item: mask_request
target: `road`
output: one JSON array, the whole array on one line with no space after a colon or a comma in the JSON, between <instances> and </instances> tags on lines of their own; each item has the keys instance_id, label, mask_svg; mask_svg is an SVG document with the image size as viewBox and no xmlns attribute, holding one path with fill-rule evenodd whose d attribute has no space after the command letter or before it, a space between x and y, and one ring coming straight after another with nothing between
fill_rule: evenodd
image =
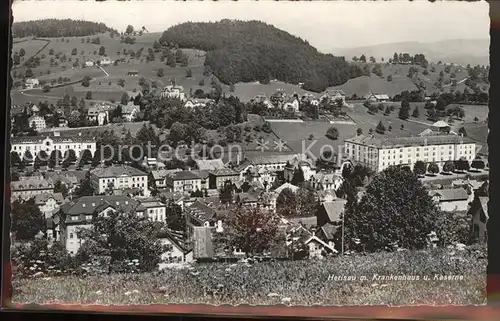
<instances>
[{"instance_id":1,"label":"road","mask_svg":"<svg viewBox=\"0 0 500 321\"><path fill-rule=\"evenodd\" d=\"M462 83L466 81L466 80L470 78L468 77L465 78L457 82L457 85ZM451 82L450 84L445 85L441 86L444 88L452 86Z\"/></svg>"}]
</instances>

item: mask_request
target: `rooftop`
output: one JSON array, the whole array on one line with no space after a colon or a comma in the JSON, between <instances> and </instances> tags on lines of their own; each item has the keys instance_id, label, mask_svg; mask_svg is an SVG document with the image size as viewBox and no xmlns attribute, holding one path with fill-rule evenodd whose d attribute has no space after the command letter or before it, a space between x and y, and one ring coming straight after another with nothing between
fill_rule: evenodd
<instances>
[{"instance_id":1,"label":"rooftop","mask_svg":"<svg viewBox=\"0 0 500 321\"><path fill-rule=\"evenodd\" d=\"M427 136L405 137L396 137L384 138L367 135L358 135L347 139L344 141L357 144L368 145L378 148L388 148L407 147L414 146L437 145L443 145L467 143L474 143L474 141L469 138L456 135L445 135Z\"/></svg>"},{"instance_id":2,"label":"rooftop","mask_svg":"<svg viewBox=\"0 0 500 321\"><path fill-rule=\"evenodd\" d=\"M210 174L217 176L236 176L240 174L231 169L225 168L221 168L223 169L218 169L209 171Z\"/></svg>"},{"instance_id":3,"label":"rooftop","mask_svg":"<svg viewBox=\"0 0 500 321\"><path fill-rule=\"evenodd\" d=\"M43 205L44 204L51 198L52 198L59 204L63 203L64 201L64 199L62 193L42 193L44 194L39 194L35 196L35 204L39 205Z\"/></svg>"},{"instance_id":4,"label":"rooftop","mask_svg":"<svg viewBox=\"0 0 500 321\"><path fill-rule=\"evenodd\" d=\"M100 195L96 196L85 196L71 202L65 204L61 206L61 211L65 214L69 216L88 215L93 214L108 207L112 207L115 209L132 210L141 209L139 202L126 196L120 195Z\"/></svg>"},{"instance_id":5,"label":"rooftop","mask_svg":"<svg viewBox=\"0 0 500 321\"><path fill-rule=\"evenodd\" d=\"M200 159L195 161L199 170L214 170L221 169L225 167L223 161L220 159L209 159L203 160L205 159Z\"/></svg>"},{"instance_id":6,"label":"rooftop","mask_svg":"<svg viewBox=\"0 0 500 321\"><path fill-rule=\"evenodd\" d=\"M436 196L440 196L440 202L455 201L466 200L470 197L469 196L467 192L464 188L461 187L457 188L444 189L436 190L430 190L428 194L432 197Z\"/></svg>"},{"instance_id":7,"label":"rooftop","mask_svg":"<svg viewBox=\"0 0 500 321\"><path fill-rule=\"evenodd\" d=\"M46 139L50 140L55 143L96 143L95 139L89 137L73 136L63 136L65 137L57 136L49 136L51 137L43 136L23 136L21 137L11 137L10 140L12 144L20 144L24 143L37 144L42 144Z\"/></svg>"},{"instance_id":8,"label":"rooftop","mask_svg":"<svg viewBox=\"0 0 500 321\"><path fill-rule=\"evenodd\" d=\"M101 168L97 168L91 171L91 174L96 176L99 178L113 177L124 176L146 176L147 174L133 167L132 167L125 165L113 165L113 166Z\"/></svg>"},{"instance_id":9,"label":"rooftop","mask_svg":"<svg viewBox=\"0 0 500 321\"><path fill-rule=\"evenodd\" d=\"M10 184L13 191L20 190L41 189L53 189L54 185L51 179L48 180L44 179L35 178L33 179L28 179L17 181L12 181Z\"/></svg>"},{"instance_id":10,"label":"rooftop","mask_svg":"<svg viewBox=\"0 0 500 321\"><path fill-rule=\"evenodd\" d=\"M168 177L173 180L190 180L201 179L199 176L194 173L193 172L184 170L185 171L180 171L172 173L169 174Z\"/></svg>"},{"instance_id":11,"label":"rooftop","mask_svg":"<svg viewBox=\"0 0 500 321\"><path fill-rule=\"evenodd\" d=\"M341 214L344 213L345 206L347 202L347 200L341 199L337 199L333 201L323 202L322 206L325 210L328 216L330 222L337 222L341 220Z\"/></svg>"}]
</instances>

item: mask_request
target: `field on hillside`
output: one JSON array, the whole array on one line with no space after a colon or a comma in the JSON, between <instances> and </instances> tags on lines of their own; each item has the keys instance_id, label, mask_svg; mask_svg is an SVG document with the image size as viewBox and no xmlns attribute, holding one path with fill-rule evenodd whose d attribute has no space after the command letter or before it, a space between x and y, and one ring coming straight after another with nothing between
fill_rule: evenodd
<instances>
[{"instance_id":1,"label":"field on hillside","mask_svg":"<svg viewBox=\"0 0 500 321\"><path fill-rule=\"evenodd\" d=\"M35 40L31 38L25 38L21 40L21 41L13 43L12 48L12 53L17 52L15 51L20 52L21 48L25 50L25 56L21 58L21 64L32 56L45 45L47 44L47 41L41 40Z\"/></svg>"},{"instance_id":2,"label":"field on hillside","mask_svg":"<svg viewBox=\"0 0 500 321\"><path fill-rule=\"evenodd\" d=\"M385 94L392 96L400 93L405 90L410 91L417 90L417 86L415 85L413 80L407 77L410 67L418 68L419 72L418 77L426 84L426 93L431 94L435 92L439 92L439 89L434 85L438 80L440 72L443 71L443 91L448 92L452 91L450 74L455 73L455 77L457 85L454 91L458 90L462 91L467 87L463 82L468 76L467 69L456 66L451 67L449 74L445 72L445 66L441 64L429 64L428 69L428 75L423 75L424 68L420 66L406 65L397 65L381 63L382 78L372 73L370 76L364 76L352 79L346 83L332 88L337 89L342 89L348 96L352 96L355 92L357 96L363 96L370 92ZM361 67L368 66L371 71L376 64L370 63L356 63ZM392 75L392 81L387 81L388 75ZM484 84L480 87L490 88L488 84ZM435 69L434 73L431 68ZM451 84L446 84L448 82Z\"/></svg>"},{"instance_id":3,"label":"field on hillside","mask_svg":"<svg viewBox=\"0 0 500 321\"><path fill-rule=\"evenodd\" d=\"M87 75L97 80L90 82L90 87L83 87L80 83L52 89L50 93L43 93L39 90L33 90L26 93L33 97L27 98L14 93L13 104L21 104L27 101L36 102L50 97L63 96L67 93L79 97L84 96L87 91L92 91L93 99L100 100L120 100L123 92L140 88L138 81L143 76L150 84L155 81L159 89L170 83L173 78L177 85L184 86L186 94L199 88L207 92L211 90L211 76L206 77L202 74L204 67L204 57L201 51L189 49L181 49L189 58L189 65L185 67L178 66L173 68L160 61L161 52L155 53L155 61L146 62L147 49L152 47L154 41L159 39L162 33L152 33L136 37L136 43L130 44L120 43L120 37L111 38L108 34L99 34L100 41L99 45L86 42L87 37L70 37L62 39L58 38L49 38L50 44L39 54L40 60L40 66L32 69L34 76L42 80L50 81L59 77L67 77L73 80L78 80ZM123 49L136 51L144 47L142 56L138 59L126 57L125 63L120 63L116 66L112 65L104 66L109 76L97 67L81 68L81 64L88 59L98 60L103 58L97 54L101 46L106 47L106 55L112 60L123 58ZM29 39L15 45L15 51L25 47L27 54L38 50L47 42ZM60 62L57 58L58 66L50 66L50 59L56 57L48 55L51 48L55 54L66 54L67 62ZM16 69L16 75L24 75L26 69L23 65ZM126 74L131 70L137 70L140 74L136 77L130 77ZM123 87L117 85L118 79L125 79L125 86ZM164 76L159 78L157 74L159 68L163 68ZM73 67L73 62L79 58L80 67ZM186 73L189 68L192 73L192 77L186 77ZM72 48L77 48L77 55L71 55ZM224 91L228 91L229 86L223 86ZM204 85L198 85L203 78ZM83 44L80 40L85 39Z\"/></svg>"},{"instance_id":4,"label":"field on hillside","mask_svg":"<svg viewBox=\"0 0 500 321\"><path fill-rule=\"evenodd\" d=\"M486 304L486 256L484 250L478 251L470 249L459 251L452 249L436 249L431 251L408 251L328 258L319 262L315 260L258 262L254 264L240 263L233 264L227 263L195 264L183 269L166 269L160 272L134 275L126 274L80 277L74 276L20 279L13 276L13 302L25 303L129 304L182 303L186 304L273 305L283 304L295 306L326 305L421 305ZM380 280L379 277L410 277L414 280ZM335 276L352 276L355 280L345 281L328 279ZM462 280L439 280L443 277L456 276Z\"/></svg>"},{"instance_id":5,"label":"field on hillside","mask_svg":"<svg viewBox=\"0 0 500 321\"><path fill-rule=\"evenodd\" d=\"M234 93L238 96L240 100L246 102L254 98L260 94L266 94L268 98L279 89L283 89L287 94L291 96L294 92L300 95L307 93L313 93L299 87L298 85L291 84L273 80L268 84L262 84L258 82L248 83L239 83L235 84L235 91Z\"/></svg>"}]
</instances>

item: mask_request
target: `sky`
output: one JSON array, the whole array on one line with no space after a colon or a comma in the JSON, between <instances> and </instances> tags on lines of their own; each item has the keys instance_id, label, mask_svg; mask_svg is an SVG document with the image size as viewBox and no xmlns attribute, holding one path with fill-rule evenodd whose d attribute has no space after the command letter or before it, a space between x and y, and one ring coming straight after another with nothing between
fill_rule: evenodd
<instances>
[{"instance_id":1,"label":"sky","mask_svg":"<svg viewBox=\"0 0 500 321\"><path fill-rule=\"evenodd\" d=\"M50 18L70 18L101 22L122 32L129 23L137 28L144 26L151 32L161 32L176 24L188 21L217 21L222 19L259 20L266 22L306 40L320 51L328 52L336 48L350 48L389 43L413 41L430 42L453 39L489 39L489 4L484 1L472 3L452 1L431 3L426 0L416 0L412 2L402 0L386 1L311 1L307 2L273 1L217 1L165 1L134 0L125 2L109 1L103 2L63 0L29 0L21 1L17 0L12 7L14 22Z\"/></svg>"}]
</instances>

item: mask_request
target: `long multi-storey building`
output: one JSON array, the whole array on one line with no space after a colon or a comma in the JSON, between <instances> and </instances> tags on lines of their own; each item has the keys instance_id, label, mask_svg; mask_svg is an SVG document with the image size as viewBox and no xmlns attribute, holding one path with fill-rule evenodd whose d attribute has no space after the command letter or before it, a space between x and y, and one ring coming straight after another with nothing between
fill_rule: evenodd
<instances>
[{"instance_id":1,"label":"long multi-storey building","mask_svg":"<svg viewBox=\"0 0 500 321\"><path fill-rule=\"evenodd\" d=\"M470 162L475 159L477 146L474 141L466 137L455 135L441 135L410 137L393 137L387 138L375 137L372 135L359 135L345 140L344 148L344 152L348 159L361 163L378 172L392 165L407 165L411 167L418 161L422 161L426 163L436 163L441 169L445 162L450 160L453 161L461 159L465 159Z\"/></svg>"},{"instance_id":2,"label":"long multi-storey building","mask_svg":"<svg viewBox=\"0 0 500 321\"><path fill-rule=\"evenodd\" d=\"M149 196L148 181L148 174L130 166L122 165L114 165L109 167L97 168L90 172L91 185L93 186L97 194L105 193L108 190L115 190L136 189L140 191L143 196Z\"/></svg>"},{"instance_id":3,"label":"long multi-storey building","mask_svg":"<svg viewBox=\"0 0 500 321\"><path fill-rule=\"evenodd\" d=\"M78 136L67 136L63 137L56 135L52 136L35 136L15 137L11 137L11 152L17 152L21 158L27 150L34 157L41 151L45 151L49 156L52 151L57 150L61 151L61 154L64 155L65 151L70 149L74 150L76 155L79 156L85 150L89 150L93 155L96 150L96 143L95 139Z\"/></svg>"}]
</instances>

